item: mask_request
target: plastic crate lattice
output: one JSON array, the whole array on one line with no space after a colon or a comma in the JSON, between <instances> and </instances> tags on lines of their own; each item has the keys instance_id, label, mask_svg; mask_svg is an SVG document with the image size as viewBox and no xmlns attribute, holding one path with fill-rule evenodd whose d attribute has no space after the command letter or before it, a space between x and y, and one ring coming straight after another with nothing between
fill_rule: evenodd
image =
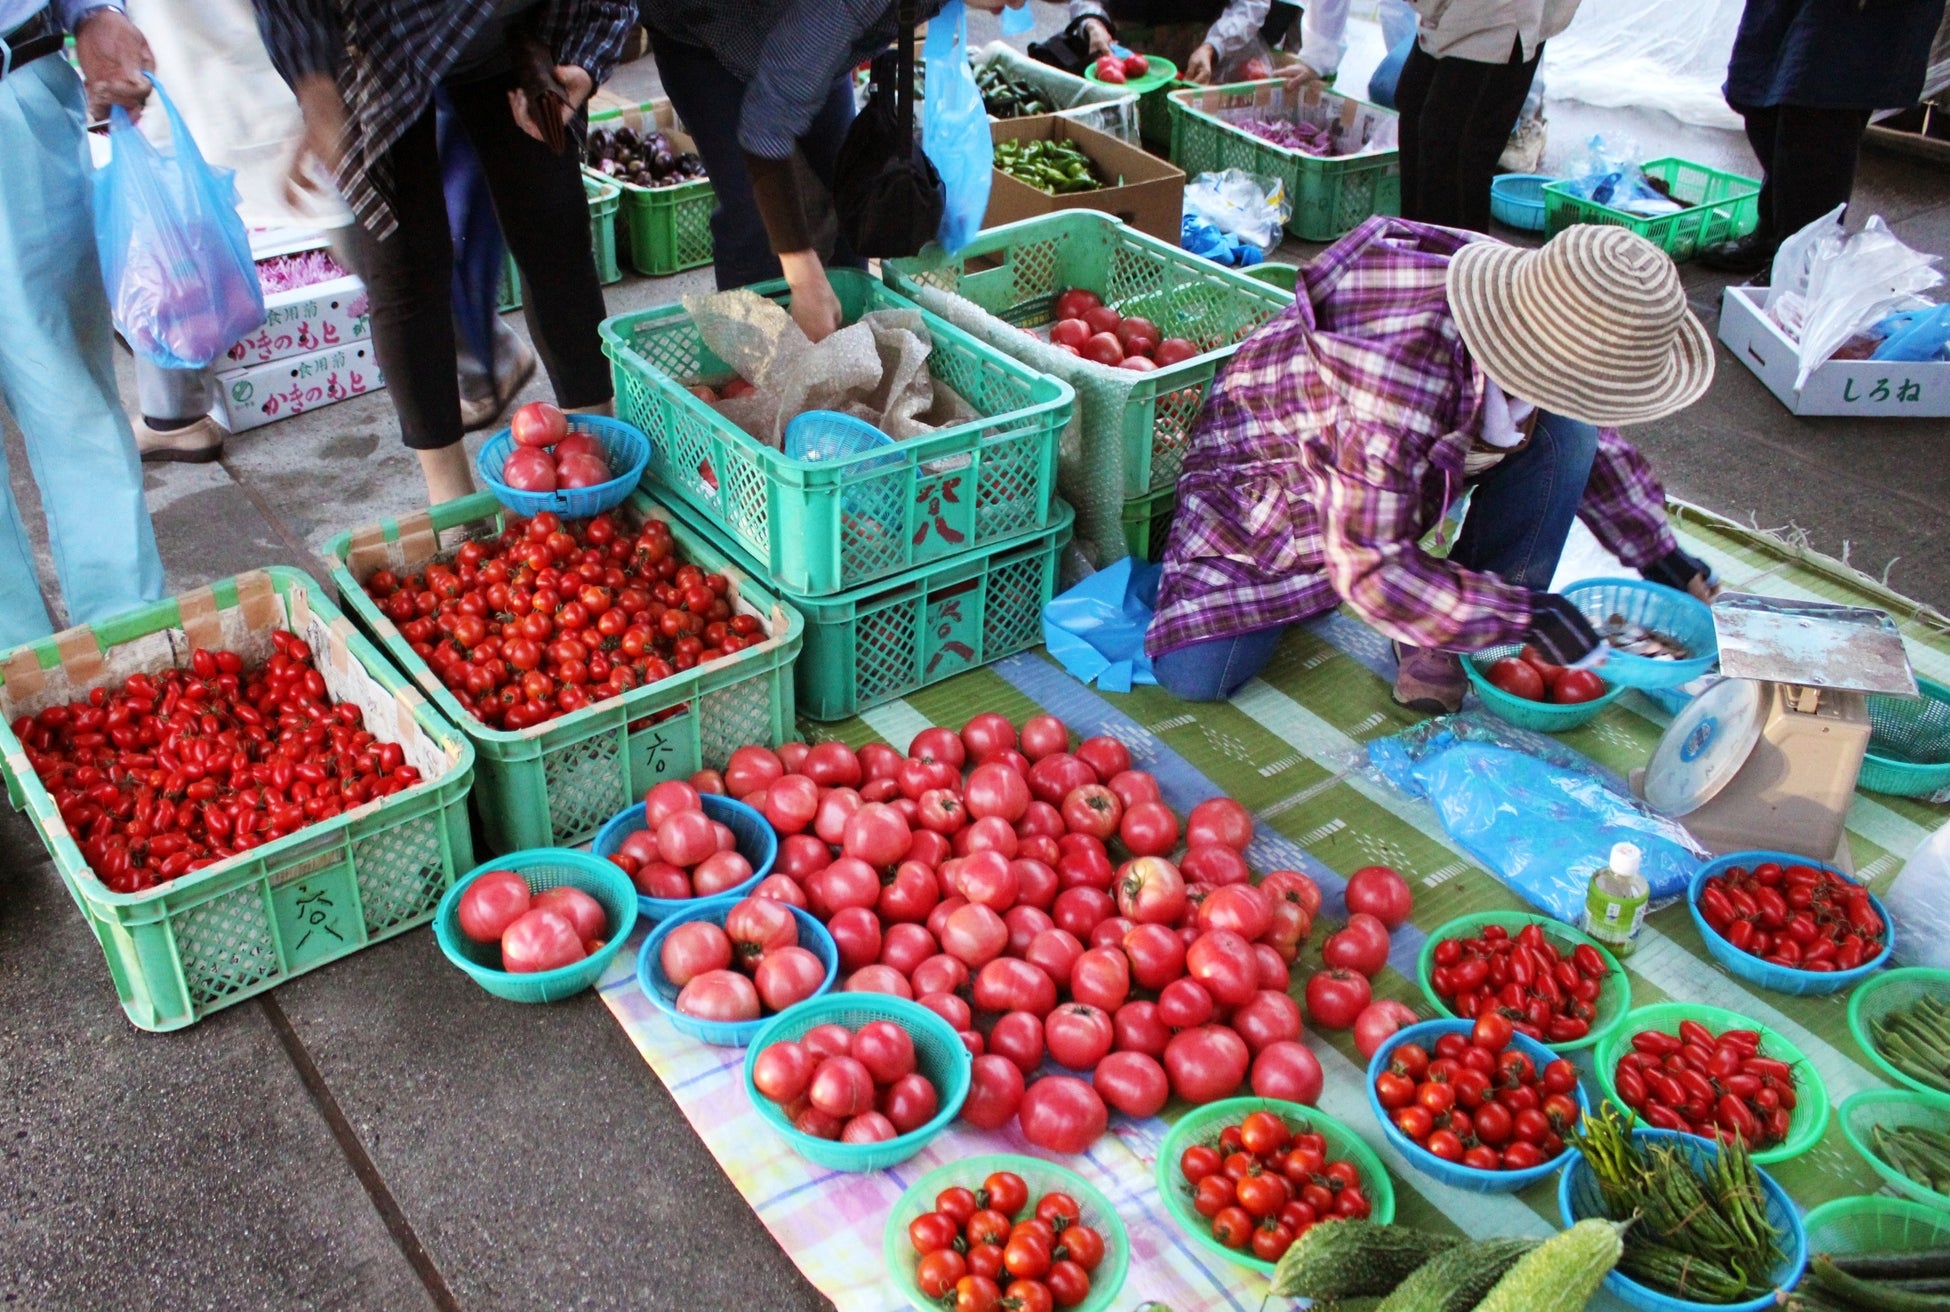
<instances>
[{"instance_id":1,"label":"plastic crate lattice","mask_svg":"<svg viewBox=\"0 0 1950 1312\"><path fill-rule=\"evenodd\" d=\"M919 599L911 599L887 606L859 621L856 640L857 684L860 703L864 705L887 694L903 691L915 684L914 656L918 638Z\"/></svg>"},{"instance_id":2,"label":"plastic crate lattice","mask_svg":"<svg viewBox=\"0 0 1950 1312\"><path fill-rule=\"evenodd\" d=\"M354 863L364 876L360 891L367 931L372 935L433 910L445 890L438 833L430 820L418 820L369 835L354 845Z\"/></svg>"},{"instance_id":3,"label":"plastic crate lattice","mask_svg":"<svg viewBox=\"0 0 1950 1312\"><path fill-rule=\"evenodd\" d=\"M572 845L590 837L600 826L630 802L620 766L618 745L615 734L600 733L545 757L543 762L549 803L551 829L559 845Z\"/></svg>"},{"instance_id":4,"label":"plastic crate lattice","mask_svg":"<svg viewBox=\"0 0 1950 1312\"><path fill-rule=\"evenodd\" d=\"M200 1008L245 990L277 974L280 968L272 936L271 922L259 886L249 883L187 912L176 923L177 948L192 1001Z\"/></svg>"},{"instance_id":5,"label":"plastic crate lattice","mask_svg":"<svg viewBox=\"0 0 1950 1312\"><path fill-rule=\"evenodd\" d=\"M769 700L762 685L750 682L733 684L704 696L699 704L701 750L705 760L714 762L727 760L733 751L742 746L766 741L771 732Z\"/></svg>"}]
</instances>

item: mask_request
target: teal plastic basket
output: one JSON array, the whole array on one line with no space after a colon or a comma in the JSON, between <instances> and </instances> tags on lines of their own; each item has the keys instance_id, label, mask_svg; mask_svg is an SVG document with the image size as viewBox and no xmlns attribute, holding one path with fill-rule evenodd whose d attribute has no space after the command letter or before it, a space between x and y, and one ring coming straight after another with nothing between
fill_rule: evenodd
<instances>
[{"instance_id":1,"label":"teal plastic basket","mask_svg":"<svg viewBox=\"0 0 1950 1312\"><path fill-rule=\"evenodd\" d=\"M1803 1220L1810 1252L1838 1255L1880 1254L1950 1247L1950 1214L1917 1201L1881 1196L1860 1196L1833 1200L1814 1209Z\"/></svg>"},{"instance_id":2,"label":"teal plastic basket","mask_svg":"<svg viewBox=\"0 0 1950 1312\"><path fill-rule=\"evenodd\" d=\"M955 1119L966 1099L971 1081L972 1057L952 1026L928 1008L893 995L863 992L841 992L806 1000L775 1017L750 1041L743 1072L745 1091L761 1118L801 1156L814 1163L837 1171L862 1172L888 1169L919 1152ZM934 1083L939 1103L937 1115L921 1128L880 1143L848 1144L807 1135L792 1126L776 1103L756 1090L753 1074L758 1055L774 1043L798 1039L816 1026L835 1022L854 1032L879 1019L897 1023L913 1037L918 1071Z\"/></svg>"},{"instance_id":3,"label":"teal plastic basket","mask_svg":"<svg viewBox=\"0 0 1950 1312\"><path fill-rule=\"evenodd\" d=\"M1544 186L1555 180L1548 175L1532 174L1507 174L1493 178L1491 185L1491 212L1494 219L1512 228L1523 231L1540 232L1546 227Z\"/></svg>"},{"instance_id":4,"label":"teal plastic basket","mask_svg":"<svg viewBox=\"0 0 1950 1312\"><path fill-rule=\"evenodd\" d=\"M705 814L733 830L737 850L753 868L752 877L715 897L740 899L749 893L770 874L778 851L778 836L771 826L754 808L733 799L708 793L700 798ZM607 861L619 848L628 835L645 827L645 806L640 801L618 813L602 826L591 843L592 854ZM652 923L683 913L706 899L666 899L637 894L640 915Z\"/></svg>"},{"instance_id":5,"label":"teal plastic basket","mask_svg":"<svg viewBox=\"0 0 1950 1312\"><path fill-rule=\"evenodd\" d=\"M1567 732L1590 722L1623 694L1626 685L1606 679L1607 690L1601 697L1584 703L1566 704L1532 701L1498 689L1488 678L1488 668L1501 658L1518 655L1522 648L1517 645L1506 645L1471 654L1462 660L1464 672L1484 706L1501 718L1520 728L1549 733ZM1603 680L1609 666L1598 674Z\"/></svg>"},{"instance_id":6,"label":"teal plastic basket","mask_svg":"<svg viewBox=\"0 0 1950 1312\"><path fill-rule=\"evenodd\" d=\"M1866 699L1872 734L1859 777L1860 788L1888 795L1925 798L1950 785L1950 686L1918 676L1919 697L1911 698L1872 693Z\"/></svg>"},{"instance_id":7,"label":"teal plastic basket","mask_svg":"<svg viewBox=\"0 0 1950 1312\"><path fill-rule=\"evenodd\" d=\"M642 991L678 1031L710 1045L744 1047L768 1024L768 1018L737 1022L716 1022L690 1016L678 1010L675 1004L681 990L663 970L660 953L665 942L678 926L701 920L723 927L730 912L744 899L726 896L692 904L685 910L661 920L643 942L638 955L637 978ZM801 908L790 907L798 927L798 945L814 953L824 964L827 971L813 997L829 993L838 974L839 960L836 945L829 932L817 919Z\"/></svg>"},{"instance_id":8,"label":"teal plastic basket","mask_svg":"<svg viewBox=\"0 0 1950 1312\"><path fill-rule=\"evenodd\" d=\"M606 482L588 487L544 492L517 491L500 480L501 468L516 448L510 428L504 428L485 443L475 459L481 480L503 506L529 518L548 510L565 519L587 517L614 508L631 495L641 479L650 457L650 442L644 433L633 425L599 415L574 413L566 415L569 431L592 434L602 443L613 477Z\"/></svg>"},{"instance_id":9,"label":"teal plastic basket","mask_svg":"<svg viewBox=\"0 0 1950 1312\"><path fill-rule=\"evenodd\" d=\"M585 990L601 976L635 927L638 915L635 889L628 877L614 864L583 852L564 848L543 848L513 853L476 867L449 889L436 910L434 921L436 938L445 956L491 995L513 1002L538 1003L558 1001ZM460 931L458 905L467 888L480 876L492 870L512 870L523 877L533 894L564 885L579 888L601 904L608 920L605 946L582 960L550 971L517 974L501 969L499 944L476 942Z\"/></svg>"},{"instance_id":10,"label":"teal plastic basket","mask_svg":"<svg viewBox=\"0 0 1950 1312\"><path fill-rule=\"evenodd\" d=\"M1705 674L1717 662L1717 634L1710 607L1690 594L1640 579L1602 578L1570 584L1561 591L1601 633L1614 618L1680 642L1694 654L1685 660L1666 660L1613 651L1601 670L1601 676L1609 683L1644 689L1674 688Z\"/></svg>"},{"instance_id":11,"label":"teal plastic basket","mask_svg":"<svg viewBox=\"0 0 1950 1312\"><path fill-rule=\"evenodd\" d=\"M1853 987L1886 965L1892 957L1896 930L1886 907L1871 894L1870 902L1884 924L1884 947L1874 958L1853 969L1822 972L1780 966L1737 948L1707 923L1698 904L1707 880L1735 866L1751 867L1765 862L1806 865L1839 874L1843 873L1827 863L1789 853L1766 850L1749 850L1730 853L1703 864L1695 873L1688 887L1687 902L1696 926L1711 955L1731 973L1769 990L1801 996L1835 993Z\"/></svg>"}]
</instances>

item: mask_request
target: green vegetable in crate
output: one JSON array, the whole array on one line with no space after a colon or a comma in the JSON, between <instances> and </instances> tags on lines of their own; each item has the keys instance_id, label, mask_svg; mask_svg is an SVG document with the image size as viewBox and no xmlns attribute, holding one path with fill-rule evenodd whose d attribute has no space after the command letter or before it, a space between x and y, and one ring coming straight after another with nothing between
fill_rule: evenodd
<instances>
[{"instance_id":1,"label":"green vegetable in crate","mask_svg":"<svg viewBox=\"0 0 1950 1312\"><path fill-rule=\"evenodd\" d=\"M1459 1245L1457 1239L1401 1225L1375 1225L1366 1221L1330 1220L1316 1223L1290 1247L1276 1264L1269 1289L1273 1296L1330 1299L1387 1294L1430 1259Z\"/></svg>"},{"instance_id":2,"label":"green vegetable in crate","mask_svg":"<svg viewBox=\"0 0 1950 1312\"><path fill-rule=\"evenodd\" d=\"M1914 1312L1950 1312L1950 1248L1895 1253L1817 1254L1804 1281L1783 1302L1789 1312Z\"/></svg>"},{"instance_id":3,"label":"green vegetable in crate","mask_svg":"<svg viewBox=\"0 0 1950 1312\"><path fill-rule=\"evenodd\" d=\"M1528 1239L1491 1239L1457 1245L1433 1257L1416 1270L1380 1303L1378 1312L1470 1312L1520 1260L1539 1247L1541 1241Z\"/></svg>"},{"instance_id":4,"label":"green vegetable in crate","mask_svg":"<svg viewBox=\"0 0 1950 1312\"><path fill-rule=\"evenodd\" d=\"M1942 1194L1950 1194L1950 1134L1913 1125L1890 1128L1879 1124L1872 1127L1871 1141L1878 1156L1914 1181Z\"/></svg>"},{"instance_id":5,"label":"green vegetable in crate","mask_svg":"<svg viewBox=\"0 0 1950 1312\"><path fill-rule=\"evenodd\" d=\"M1623 1248L1622 1238L1631 1223L1587 1219L1545 1241L1510 1269L1477 1307L1476 1312L1582 1312L1608 1273L1619 1264Z\"/></svg>"},{"instance_id":6,"label":"green vegetable in crate","mask_svg":"<svg viewBox=\"0 0 1950 1312\"><path fill-rule=\"evenodd\" d=\"M1932 1088L1950 1093L1950 1005L1925 994L1906 1006L1896 1008L1870 1024L1876 1047L1882 1057L1904 1074Z\"/></svg>"},{"instance_id":7,"label":"green vegetable in crate","mask_svg":"<svg viewBox=\"0 0 1950 1312\"><path fill-rule=\"evenodd\" d=\"M997 60L978 68L975 73L976 83L984 101L985 111L992 118L1007 119L1052 113L1056 108L1040 91L1023 79L1011 76Z\"/></svg>"},{"instance_id":8,"label":"green vegetable in crate","mask_svg":"<svg viewBox=\"0 0 1950 1312\"><path fill-rule=\"evenodd\" d=\"M1106 185L1099 177L1090 158L1076 146L1066 142L1043 140L1007 140L995 145L994 156L995 167L1028 185L1051 194L1072 194L1097 190Z\"/></svg>"}]
</instances>

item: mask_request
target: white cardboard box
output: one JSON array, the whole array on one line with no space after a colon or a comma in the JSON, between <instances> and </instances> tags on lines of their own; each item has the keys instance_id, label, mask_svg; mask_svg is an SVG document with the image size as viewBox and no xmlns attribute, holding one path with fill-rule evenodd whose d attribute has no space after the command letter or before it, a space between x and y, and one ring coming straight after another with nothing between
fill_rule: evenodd
<instances>
[{"instance_id":1,"label":"white cardboard box","mask_svg":"<svg viewBox=\"0 0 1950 1312\"><path fill-rule=\"evenodd\" d=\"M266 322L231 346L219 367L260 364L369 340L368 297L361 280L351 275L265 296ZM297 238L254 246L253 256L260 260L275 255L296 254L326 246L315 233Z\"/></svg>"},{"instance_id":2,"label":"white cardboard box","mask_svg":"<svg viewBox=\"0 0 1950 1312\"><path fill-rule=\"evenodd\" d=\"M351 344L221 372L217 376L220 419L233 434L384 387L384 382L370 340L361 340Z\"/></svg>"},{"instance_id":3,"label":"white cardboard box","mask_svg":"<svg viewBox=\"0 0 1950 1312\"><path fill-rule=\"evenodd\" d=\"M1913 362L1829 360L1816 368L1798 394L1793 388L1799 365L1796 343L1767 315L1760 302L1764 289L1730 285L1724 292L1718 338L1758 377L1793 414L1808 416L1846 415L1918 418L1950 416L1950 361Z\"/></svg>"}]
</instances>

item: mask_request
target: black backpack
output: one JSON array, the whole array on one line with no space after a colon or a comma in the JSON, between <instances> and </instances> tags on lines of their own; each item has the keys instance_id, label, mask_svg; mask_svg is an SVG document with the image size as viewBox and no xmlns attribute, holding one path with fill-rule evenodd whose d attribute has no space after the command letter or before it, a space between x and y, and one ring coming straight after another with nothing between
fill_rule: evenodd
<instances>
[{"instance_id":1,"label":"black backpack","mask_svg":"<svg viewBox=\"0 0 1950 1312\"><path fill-rule=\"evenodd\" d=\"M915 129L913 100L915 11L913 0L900 0L897 48L877 54L872 64L869 101L851 126L836 159L833 194L839 230L857 256L883 259L912 256L937 235L944 209L943 187L937 172L924 152Z\"/></svg>"}]
</instances>

